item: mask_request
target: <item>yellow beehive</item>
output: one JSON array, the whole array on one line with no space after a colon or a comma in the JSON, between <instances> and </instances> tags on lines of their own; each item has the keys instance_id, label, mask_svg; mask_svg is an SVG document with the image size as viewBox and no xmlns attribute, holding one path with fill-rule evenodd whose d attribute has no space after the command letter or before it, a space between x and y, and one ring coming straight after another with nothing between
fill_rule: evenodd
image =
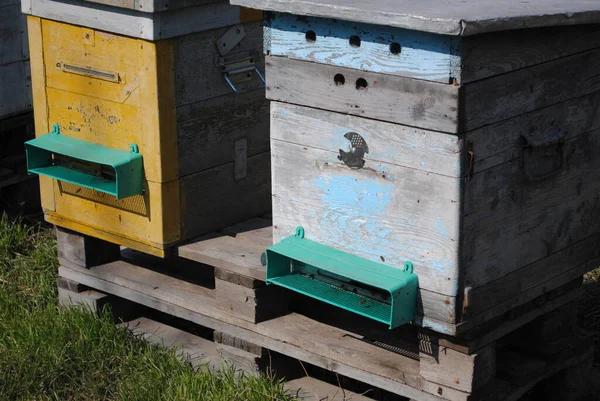
<instances>
[{"instance_id":1,"label":"yellow beehive","mask_svg":"<svg viewBox=\"0 0 600 401\"><path fill-rule=\"evenodd\" d=\"M143 193L121 199L95 189L40 175L42 204L46 220L57 225L158 256L164 256L171 245L192 237L266 212L270 209L268 137L268 108L261 85L261 74L250 68L244 75L245 82L230 88L221 70L233 59L243 59L261 69L261 29L259 21L261 14L240 12L238 30L246 34L226 56L220 56L216 43L231 34L229 26L160 40L145 40L28 15L28 22L36 132L38 137L51 131L54 124L58 124L61 135L113 149L128 150L131 143L136 143L143 158ZM241 95L233 91L241 87L251 89Z\"/></svg>"}]
</instances>

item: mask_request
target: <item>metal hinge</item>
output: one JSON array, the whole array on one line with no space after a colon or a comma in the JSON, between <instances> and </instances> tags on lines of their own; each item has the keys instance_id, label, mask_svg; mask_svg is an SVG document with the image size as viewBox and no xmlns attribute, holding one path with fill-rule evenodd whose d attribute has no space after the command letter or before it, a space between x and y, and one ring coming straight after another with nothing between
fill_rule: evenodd
<instances>
[{"instance_id":1,"label":"metal hinge","mask_svg":"<svg viewBox=\"0 0 600 401\"><path fill-rule=\"evenodd\" d=\"M219 38L215 44L221 56L217 61L217 66L222 72L225 80L235 93L242 93L247 92L252 89L248 89L243 90L236 87L236 84L252 80L253 71L261 81L260 87L251 90L262 88L265 86L265 78L256 66L256 60L259 54L239 54L230 57L226 57L230 52L234 48L238 45L245 36L245 31L244 26L240 24L232 27Z\"/></svg>"}]
</instances>

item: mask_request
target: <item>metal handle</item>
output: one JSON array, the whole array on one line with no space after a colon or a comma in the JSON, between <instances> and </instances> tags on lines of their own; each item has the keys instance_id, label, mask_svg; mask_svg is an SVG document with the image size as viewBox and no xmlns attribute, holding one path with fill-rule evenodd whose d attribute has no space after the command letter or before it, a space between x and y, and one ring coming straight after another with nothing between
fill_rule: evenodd
<instances>
[{"instance_id":1,"label":"metal handle","mask_svg":"<svg viewBox=\"0 0 600 401\"><path fill-rule=\"evenodd\" d=\"M553 176L561 170L564 164L564 155L563 145L565 136L565 132L561 130L555 130L537 138L530 135L522 135L524 142L522 153L522 165L526 178L531 181L538 181Z\"/></svg>"},{"instance_id":2,"label":"metal handle","mask_svg":"<svg viewBox=\"0 0 600 401\"><path fill-rule=\"evenodd\" d=\"M243 73L251 71L255 72L262 82L262 83L257 89L264 88L266 83L264 77L256 66L246 66L239 68L230 70L224 73L224 79L229 85L235 93L239 94L248 92L252 89L241 90L236 87L230 79L230 75L234 75Z\"/></svg>"}]
</instances>

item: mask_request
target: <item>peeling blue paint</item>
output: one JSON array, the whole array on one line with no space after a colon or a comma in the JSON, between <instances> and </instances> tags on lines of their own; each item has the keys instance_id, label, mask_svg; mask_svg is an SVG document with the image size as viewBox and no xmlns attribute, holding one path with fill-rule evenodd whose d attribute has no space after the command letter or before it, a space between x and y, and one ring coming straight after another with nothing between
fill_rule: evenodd
<instances>
[{"instance_id":1,"label":"peeling blue paint","mask_svg":"<svg viewBox=\"0 0 600 401\"><path fill-rule=\"evenodd\" d=\"M436 217L434 223L435 228L438 234L444 237L449 237L449 232L447 227L444 221L440 217Z\"/></svg>"},{"instance_id":2,"label":"peeling blue paint","mask_svg":"<svg viewBox=\"0 0 600 401\"><path fill-rule=\"evenodd\" d=\"M454 78L460 81L460 39L450 36L397 28L321 18L303 17L303 23L298 23L298 17L290 14L273 13L266 27L270 35L270 51L273 55L361 70L411 77L448 83ZM394 42L401 46L400 54L392 54L390 46ZM360 46L352 46L348 40L354 35L360 38ZM315 42L308 42L305 34L309 31L315 32L316 38Z\"/></svg>"}]
</instances>

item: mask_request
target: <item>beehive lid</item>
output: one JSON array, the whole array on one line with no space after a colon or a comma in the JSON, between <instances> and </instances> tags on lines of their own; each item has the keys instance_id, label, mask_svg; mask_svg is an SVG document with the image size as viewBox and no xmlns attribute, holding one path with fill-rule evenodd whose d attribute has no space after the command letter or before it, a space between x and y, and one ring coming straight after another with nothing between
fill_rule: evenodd
<instances>
[{"instance_id":1,"label":"beehive lid","mask_svg":"<svg viewBox=\"0 0 600 401\"><path fill-rule=\"evenodd\" d=\"M367 23L459 36L465 36L498 31L539 27L596 23L600 23L600 0L374 0L370 1L358 0L231 0L231 4L264 10L289 13L302 16L325 17Z\"/></svg>"}]
</instances>

